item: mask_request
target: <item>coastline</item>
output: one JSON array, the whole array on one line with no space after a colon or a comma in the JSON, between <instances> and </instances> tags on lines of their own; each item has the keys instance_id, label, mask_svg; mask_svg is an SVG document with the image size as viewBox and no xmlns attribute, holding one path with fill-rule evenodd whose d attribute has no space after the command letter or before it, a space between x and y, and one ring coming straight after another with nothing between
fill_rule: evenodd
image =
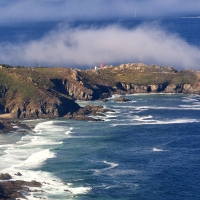
<instances>
[{"instance_id":1,"label":"coastline","mask_svg":"<svg viewBox=\"0 0 200 200\"><path fill-rule=\"evenodd\" d=\"M4 180L0 179L0 199L4 200L25 199L45 199L47 191L53 191L56 193L60 190L65 193L67 197L75 197L77 192L78 188L72 188L68 182L63 182L60 178L49 172L37 170L46 162L47 159L56 157L56 153L51 151L52 147L62 144L61 139L55 140L60 137L57 135L55 136L53 131L51 136L41 135L41 130L47 126L47 130L51 131L53 122L62 123L64 118L59 118L57 119L53 118L51 119L31 120L27 119L27 124L25 119L20 123L24 123L28 126L33 126L34 128L31 134L26 134L30 131L24 129L18 132L12 131L11 134L4 134L4 136L10 138L13 134L20 138L21 136L21 140L15 141L12 143L6 143L1 146L4 152L2 156L3 161L5 159L11 160L8 165L6 163L1 165L0 176L4 174L8 174L11 178ZM62 134L62 139L68 137L68 133ZM87 187L85 188L80 188L80 190L89 190ZM30 147L27 149L27 145ZM18 127L19 131L21 129ZM71 128L69 128L70 133ZM22 160L20 159L22 155Z\"/></svg>"},{"instance_id":2,"label":"coastline","mask_svg":"<svg viewBox=\"0 0 200 200\"><path fill-rule=\"evenodd\" d=\"M38 183L38 181L42 184L41 188L35 189L34 187L33 191L31 188L23 187L20 189L21 193L21 195L26 195L24 196L28 198L29 194L29 191L31 196L35 194L38 196L35 198L39 198L41 199L44 197L40 197L37 193L39 193L37 192L46 194L45 193L43 190L43 186L45 188L49 182L45 180L45 182L40 182L41 179L35 179ZM28 187L32 187L29 185L27 185L27 184L32 181L29 179L28 181L25 177L23 180L23 171L18 171L22 173L22 176L14 176L12 177L15 177L15 180L9 180L5 182L7 182L7 186L11 188L7 188L11 193L13 186L13 184L16 185L16 188L14 192L20 191L19 190L20 185L23 181L23 184L28 186ZM45 122L46 125L44 126L49 126L50 128L50 121L55 120L53 119L48 119L50 120L45 119L41 119L41 122L38 118L38 120L28 120L27 118L28 125L34 123L35 126L37 124L35 123ZM68 189L67 182L66 185L62 186L61 184L62 191L63 191L69 194L73 193ZM54 181L50 183L51 185L55 184L59 184L54 177L52 178L51 176L51 180ZM4 181L2 183L0 180L0 188L2 188L2 185ZM39 126L36 131L40 131L38 130L41 129L41 126ZM5 171L2 172L4 173L9 173L9 170ZM26 123L26 120L23 120L22 123ZM8 200L8 198L7 197L3 198L6 200L6 199ZM13 175L14 173L12 172L9 174ZM148 93L144 94L141 95L148 95ZM165 93L161 94L164 95L168 95ZM20 180L17 180L17 177L19 177ZM172 95L177 95L175 94L169 94ZM154 94L158 95L158 93L156 93ZM56 142L53 139L51 142L53 141ZM153 93L150 93L151 96ZM114 97L115 96L111 97L114 98ZM139 94L134 94L137 95ZM178 95L180 95L179 93ZM130 96L132 96L131 94ZM12 189L11 187L12 185ZM97 101L96 102L97 104ZM60 118L59 119L60 121Z\"/></svg>"},{"instance_id":3,"label":"coastline","mask_svg":"<svg viewBox=\"0 0 200 200\"><path fill-rule=\"evenodd\" d=\"M11 171L7 170L6 171L5 173L4 171L0 173L0 199L5 200L26 199L30 194L30 192L42 192L42 190L36 188L40 188L43 184L34 180L28 181L23 180L23 176L24 175L19 172L15 174L14 173L15 179L11 174L10 176ZM31 125L27 125L26 122L23 122L16 119L9 113L5 113L7 114L0 114L0 134L4 134L13 133L18 135L22 137L24 137L22 135L26 134L32 129ZM13 144L19 142L19 140L14 142ZM8 143L11 144L13 143Z\"/></svg>"},{"instance_id":4,"label":"coastline","mask_svg":"<svg viewBox=\"0 0 200 200\"><path fill-rule=\"evenodd\" d=\"M39 182L33 180L33 181L14 180L12 180L12 178L9 173L3 174L1 172L0 177L0 199L5 200L25 199L27 198L25 196L32 192L36 191L34 192L43 191L41 190L35 189L31 190L31 188L40 188L42 184ZM22 174L18 172L16 175L18 176L22 176Z\"/></svg>"}]
</instances>

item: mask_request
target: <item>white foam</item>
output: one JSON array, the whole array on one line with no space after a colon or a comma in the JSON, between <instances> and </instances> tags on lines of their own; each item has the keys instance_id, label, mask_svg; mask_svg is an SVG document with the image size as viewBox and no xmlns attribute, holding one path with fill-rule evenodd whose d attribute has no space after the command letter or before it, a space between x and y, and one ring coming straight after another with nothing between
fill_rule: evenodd
<instances>
[{"instance_id":1,"label":"white foam","mask_svg":"<svg viewBox=\"0 0 200 200\"><path fill-rule=\"evenodd\" d=\"M69 187L68 189L71 193L76 194L86 194L93 188L89 187L79 187L71 188Z\"/></svg>"},{"instance_id":2,"label":"white foam","mask_svg":"<svg viewBox=\"0 0 200 200\"><path fill-rule=\"evenodd\" d=\"M42 188L37 190L42 190L45 192L37 192L31 193L26 197L29 199L38 199L38 197L48 199L48 198L52 199L52 196L56 195L61 196L66 199L70 199L70 195L75 194L85 194L92 189L89 187L85 187L82 185L73 186L72 184L66 184L56 177L54 177L52 173L44 172L36 169L42 166L48 159L56 157L56 153L52 152L50 149L57 147L63 143L62 140L66 138L66 132L70 134L72 133L73 128L66 126L66 121L48 121L42 122L36 125L34 132L29 134L22 137L21 140L14 144L1 146L1 151L4 151L0 158L3 161L0 166L1 173L9 173L14 179L21 180L30 181L34 180L39 182L43 181L42 184ZM17 172L21 172L22 176L16 176Z\"/></svg>"},{"instance_id":3,"label":"white foam","mask_svg":"<svg viewBox=\"0 0 200 200\"><path fill-rule=\"evenodd\" d=\"M184 102L190 102L188 103L193 102L197 102L199 100L195 99L188 98L181 101Z\"/></svg>"},{"instance_id":4,"label":"white foam","mask_svg":"<svg viewBox=\"0 0 200 200\"><path fill-rule=\"evenodd\" d=\"M160 152L165 151L163 149L153 148L153 151L156 152Z\"/></svg>"},{"instance_id":5,"label":"white foam","mask_svg":"<svg viewBox=\"0 0 200 200\"><path fill-rule=\"evenodd\" d=\"M138 123L136 122L122 123L121 124L119 119L118 121L119 123L115 124L111 124L109 125L113 127L118 126L128 126L132 125L130 126L137 125L148 125L146 124L151 125L160 124L160 125L164 124L162 125L167 124L165 125L170 124L180 124L195 123L199 123L200 121L200 119L176 119L167 121L151 120L146 120L146 121L140 119L135 121L139 121Z\"/></svg>"},{"instance_id":6,"label":"white foam","mask_svg":"<svg viewBox=\"0 0 200 200\"><path fill-rule=\"evenodd\" d=\"M181 107L189 109L193 108L196 109L196 108L200 109L200 105L198 104L195 104L191 105L178 105Z\"/></svg>"},{"instance_id":7,"label":"white foam","mask_svg":"<svg viewBox=\"0 0 200 200\"><path fill-rule=\"evenodd\" d=\"M20 127L16 125L13 125L13 129L14 128L16 129Z\"/></svg>"},{"instance_id":8,"label":"white foam","mask_svg":"<svg viewBox=\"0 0 200 200\"><path fill-rule=\"evenodd\" d=\"M102 162L108 165L110 165L110 167L103 169L105 170L114 168L118 166L119 164L111 162L104 161Z\"/></svg>"},{"instance_id":9,"label":"white foam","mask_svg":"<svg viewBox=\"0 0 200 200\"><path fill-rule=\"evenodd\" d=\"M49 149L45 149L45 150L40 151L32 154L32 155L19 165L17 165L26 169L30 169L37 168L44 164L45 161L49 158L53 158L57 155L56 154L52 152L51 153Z\"/></svg>"},{"instance_id":10,"label":"white foam","mask_svg":"<svg viewBox=\"0 0 200 200\"><path fill-rule=\"evenodd\" d=\"M179 107L165 107L159 106L161 107L155 106L156 107L152 106L135 106L127 105L125 106L121 105L119 106L115 105L112 107L119 108L125 109L123 108L135 109L135 111L139 111L139 112L148 110L152 109L153 110L200 110L200 108L197 104L196 106L194 105L195 106L189 105L179 105Z\"/></svg>"}]
</instances>

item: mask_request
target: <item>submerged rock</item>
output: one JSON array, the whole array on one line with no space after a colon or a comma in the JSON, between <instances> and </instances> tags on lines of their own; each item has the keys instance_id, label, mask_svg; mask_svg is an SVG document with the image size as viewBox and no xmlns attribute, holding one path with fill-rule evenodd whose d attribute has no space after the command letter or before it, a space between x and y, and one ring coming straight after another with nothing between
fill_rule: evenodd
<instances>
[{"instance_id":1,"label":"submerged rock","mask_svg":"<svg viewBox=\"0 0 200 200\"><path fill-rule=\"evenodd\" d=\"M118 97L120 98L117 98L113 101L118 102L128 102L132 100L122 97Z\"/></svg>"},{"instance_id":2,"label":"submerged rock","mask_svg":"<svg viewBox=\"0 0 200 200\"><path fill-rule=\"evenodd\" d=\"M103 121L102 119L98 119L91 117L94 116L106 116L102 113L111 112L116 112L110 109L105 108L102 106L87 105L87 106L80 108L78 111L71 114L72 113L69 113L63 117L67 118L71 118L79 120L94 121Z\"/></svg>"},{"instance_id":3,"label":"submerged rock","mask_svg":"<svg viewBox=\"0 0 200 200\"><path fill-rule=\"evenodd\" d=\"M22 176L23 175L19 172L14 175L18 176Z\"/></svg>"}]
</instances>

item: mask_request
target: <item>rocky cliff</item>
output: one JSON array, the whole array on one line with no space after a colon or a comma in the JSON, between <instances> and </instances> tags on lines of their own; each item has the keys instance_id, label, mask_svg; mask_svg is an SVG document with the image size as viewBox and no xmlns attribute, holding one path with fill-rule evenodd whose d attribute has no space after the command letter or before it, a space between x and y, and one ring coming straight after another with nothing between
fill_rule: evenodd
<instances>
[{"instance_id":1,"label":"rocky cliff","mask_svg":"<svg viewBox=\"0 0 200 200\"><path fill-rule=\"evenodd\" d=\"M54 75L55 68L52 73L51 69L46 70L42 69L18 68L11 68L7 69L3 67L0 71L0 103L1 113L11 113L14 118L49 118L63 116L70 112L77 111L80 107L74 100L71 96L67 94L67 89L63 92L59 91L63 88L56 88L58 87L55 81Z\"/></svg>"},{"instance_id":2,"label":"rocky cliff","mask_svg":"<svg viewBox=\"0 0 200 200\"><path fill-rule=\"evenodd\" d=\"M123 64L119 66L105 66L104 68L95 70L81 70L69 68L62 68L58 67L52 68L30 68L14 67L6 68L4 67L0 69L0 113L11 113L16 118L48 118L68 115L70 116L81 108L74 100L91 100L104 99L114 94L153 93L163 92L164 93L189 93L200 94L200 75L198 72L190 71L178 71L171 67L162 67L154 65L148 66L141 63L133 64Z\"/></svg>"},{"instance_id":3,"label":"rocky cliff","mask_svg":"<svg viewBox=\"0 0 200 200\"><path fill-rule=\"evenodd\" d=\"M178 71L171 67L162 67L154 65L148 66L139 62L138 64L125 64L115 67L111 66L107 66L101 69L93 70L79 71L80 76L84 77L83 80L83 85L93 91L92 99L100 99L108 97L114 94L123 94L146 93L151 93L149 92L158 93L160 92L165 93L183 93L200 94L200 81L198 72L190 71Z\"/></svg>"}]
</instances>

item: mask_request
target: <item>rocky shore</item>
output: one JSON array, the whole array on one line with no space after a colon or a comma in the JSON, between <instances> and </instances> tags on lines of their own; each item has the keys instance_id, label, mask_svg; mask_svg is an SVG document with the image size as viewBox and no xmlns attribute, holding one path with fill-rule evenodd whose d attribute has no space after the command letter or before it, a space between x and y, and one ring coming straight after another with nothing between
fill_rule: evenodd
<instances>
[{"instance_id":1,"label":"rocky shore","mask_svg":"<svg viewBox=\"0 0 200 200\"><path fill-rule=\"evenodd\" d=\"M15 200L20 198L21 199L26 199L24 195L22 194L24 193L28 195L31 192L36 192L40 190L32 190L28 188L35 187L33 188L37 187L39 188L43 185L42 184L33 180L34 181L27 182L29 181L13 180L9 180L12 179L11 175L7 174L9 173L3 174L1 172L0 177L0 200ZM20 173L17 174L21 175Z\"/></svg>"},{"instance_id":2,"label":"rocky shore","mask_svg":"<svg viewBox=\"0 0 200 200\"><path fill-rule=\"evenodd\" d=\"M26 131L31 129L30 126L29 126L25 124L15 120L5 119L1 119L0 122L0 134L2 134L14 131L16 132L18 130L22 131L23 129L23 132L27 132Z\"/></svg>"},{"instance_id":3,"label":"rocky shore","mask_svg":"<svg viewBox=\"0 0 200 200\"><path fill-rule=\"evenodd\" d=\"M104 116L103 112L104 113L109 112L116 112L110 109L107 109L102 106L87 105L87 106L80 108L77 112L69 113L63 117L69 119L70 119L74 118L73 119L79 120L94 121L104 121L102 120L94 117L97 116Z\"/></svg>"}]
</instances>

